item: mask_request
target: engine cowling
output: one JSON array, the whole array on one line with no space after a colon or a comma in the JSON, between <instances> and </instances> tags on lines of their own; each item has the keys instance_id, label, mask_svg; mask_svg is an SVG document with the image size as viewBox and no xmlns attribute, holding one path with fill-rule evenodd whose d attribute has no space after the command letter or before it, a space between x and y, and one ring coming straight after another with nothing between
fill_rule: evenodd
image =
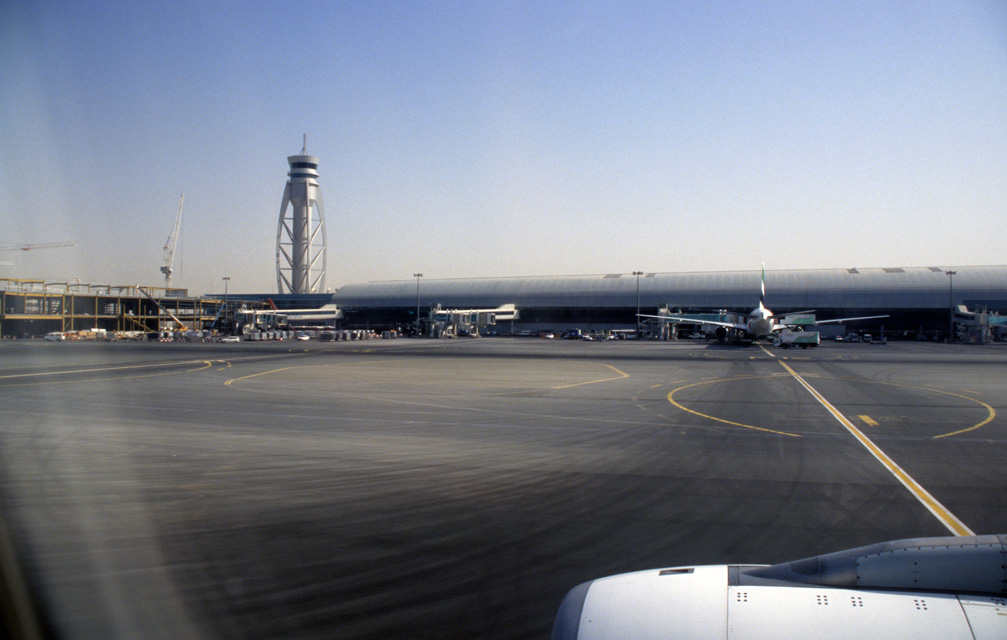
<instances>
[{"instance_id":1,"label":"engine cowling","mask_svg":"<svg viewBox=\"0 0 1007 640\"><path fill-rule=\"evenodd\" d=\"M883 543L770 566L734 565L679 567L638 572L597 579L572 588L559 607L551 640L608 640L627 637L636 640L710 639L801 640L808 638L872 638L892 640L917 640L921 638L976 640L1000 640L1007 635L1007 535L907 539Z\"/></svg>"}]
</instances>

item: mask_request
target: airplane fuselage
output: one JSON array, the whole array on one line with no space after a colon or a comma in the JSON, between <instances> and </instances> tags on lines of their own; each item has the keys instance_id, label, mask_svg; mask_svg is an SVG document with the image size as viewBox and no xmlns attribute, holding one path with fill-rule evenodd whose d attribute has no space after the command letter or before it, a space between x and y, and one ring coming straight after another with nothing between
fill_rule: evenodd
<instances>
[{"instance_id":1,"label":"airplane fuselage","mask_svg":"<svg viewBox=\"0 0 1007 640\"><path fill-rule=\"evenodd\" d=\"M749 316L747 323L747 331L753 338L757 338L769 335L773 332L775 325L772 312L764 307L760 304L759 308L753 309Z\"/></svg>"}]
</instances>

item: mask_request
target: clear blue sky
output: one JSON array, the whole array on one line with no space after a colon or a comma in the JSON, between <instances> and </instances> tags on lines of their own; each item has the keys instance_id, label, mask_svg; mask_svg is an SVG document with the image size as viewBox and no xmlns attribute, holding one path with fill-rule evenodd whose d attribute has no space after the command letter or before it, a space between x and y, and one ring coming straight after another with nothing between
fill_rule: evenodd
<instances>
[{"instance_id":1,"label":"clear blue sky","mask_svg":"<svg viewBox=\"0 0 1007 640\"><path fill-rule=\"evenodd\" d=\"M159 284L162 250L182 191L186 199L174 282L196 294L220 291L226 274L232 291L275 291L275 232L289 156L299 152L306 132L309 153L319 156L329 241L328 285L411 277L416 270L431 278L732 269L958 265L1007 263L1007 4L1001 0L944 2L477 2L9 2L0 3L0 242L74 241L75 248L1 253L0 277L73 279L114 284Z\"/></svg>"}]
</instances>

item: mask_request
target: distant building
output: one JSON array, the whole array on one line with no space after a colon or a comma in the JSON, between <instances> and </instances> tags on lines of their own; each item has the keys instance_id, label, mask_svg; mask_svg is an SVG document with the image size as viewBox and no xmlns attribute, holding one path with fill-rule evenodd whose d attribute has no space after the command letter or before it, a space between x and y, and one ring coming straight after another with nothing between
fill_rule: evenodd
<instances>
[{"instance_id":1,"label":"distant building","mask_svg":"<svg viewBox=\"0 0 1007 640\"><path fill-rule=\"evenodd\" d=\"M348 284L340 288L331 300L343 310L345 327L380 327L413 322L418 304L422 315L435 303L447 308L491 308L503 304L515 304L521 313L513 328L528 330L576 328L605 330L635 328L638 296L640 313L651 314L664 307L687 313L722 309L746 314L759 304L760 270L726 272L644 273L639 276L621 273L582 276L424 280L410 280ZM887 318L850 325L850 329L947 335L951 303L1007 315L1007 266L915 267L789 270L766 271L766 306L777 314L814 309L819 319L886 314ZM956 271L952 282L946 272Z\"/></svg>"}]
</instances>

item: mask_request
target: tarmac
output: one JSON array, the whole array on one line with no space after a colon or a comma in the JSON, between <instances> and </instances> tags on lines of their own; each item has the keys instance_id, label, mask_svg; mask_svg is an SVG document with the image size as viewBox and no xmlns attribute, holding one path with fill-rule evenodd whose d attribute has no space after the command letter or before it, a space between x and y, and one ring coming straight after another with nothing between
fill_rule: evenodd
<instances>
[{"instance_id":1,"label":"tarmac","mask_svg":"<svg viewBox=\"0 0 1007 640\"><path fill-rule=\"evenodd\" d=\"M349 638L546 638L565 591L589 579L641 569L698 564L775 563L898 538L1007 532L1007 345L975 346L892 342L886 345L826 343L808 350L724 346L702 342L590 342L523 338L214 344L0 342L0 509L45 627L62 637Z\"/></svg>"}]
</instances>

